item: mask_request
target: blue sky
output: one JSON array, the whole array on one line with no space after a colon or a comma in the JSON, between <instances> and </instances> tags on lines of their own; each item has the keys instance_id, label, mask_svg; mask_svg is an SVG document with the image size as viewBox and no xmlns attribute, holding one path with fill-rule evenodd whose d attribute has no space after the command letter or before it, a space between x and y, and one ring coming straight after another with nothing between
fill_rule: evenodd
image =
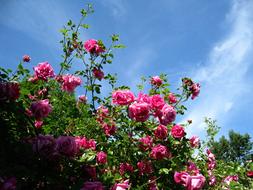
<instances>
[{"instance_id":1,"label":"blue sky","mask_svg":"<svg viewBox=\"0 0 253 190\"><path fill-rule=\"evenodd\" d=\"M200 97L194 101L190 101L187 105L189 110L183 118L178 119L178 123L188 119L193 119L193 124L189 129L189 134L195 134L203 136L203 118L206 116L216 118L221 129L221 134L227 134L230 128L242 133L248 132L253 136L252 120L253 94L252 86L253 82L253 0L189 0L185 1L171 0L95 0L91 1L79 0L72 1L68 0L24 0L20 1L14 0L1 0L0 13L0 54L1 66L15 68L23 54L30 54L33 60L28 67L32 69L38 62L47 61L57 70L59 66L61 51L59 41L61 37L58 31L70 18L78 22L80 9L88 2L93 4L95 11L85 22L92 27L88 30L83 32L82 37L84 41L90 38L101 39L108 41L111 34L120 34L122 43L128 47L115 52L115 58L113 64L106 67L105 72L117 72L119 83L131 86L136 91L135 85L143 75L149 76L156 75L162 72L168 74L173 90L179 85L181 77L188 76L201 83L202 87ZM81 67L78 62L74 64L76 68Z\"/></svg>"}]
</instances>

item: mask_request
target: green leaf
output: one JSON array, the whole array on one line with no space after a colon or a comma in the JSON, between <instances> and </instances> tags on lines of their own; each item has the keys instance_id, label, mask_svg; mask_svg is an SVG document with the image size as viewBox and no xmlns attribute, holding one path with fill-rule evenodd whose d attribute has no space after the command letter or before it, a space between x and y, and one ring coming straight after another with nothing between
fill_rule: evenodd
<instances>
[{"instance_id":1,"label":"green leaf","mask_svg":"<svg viewBox=\"0 0 253 190\"><path fill-rule=\"evenodd\" d=\"M115 45L112 47L117 48L124 48L126 47L122 44L117 44L119 45Z\"/></svg>"}]
</instances>

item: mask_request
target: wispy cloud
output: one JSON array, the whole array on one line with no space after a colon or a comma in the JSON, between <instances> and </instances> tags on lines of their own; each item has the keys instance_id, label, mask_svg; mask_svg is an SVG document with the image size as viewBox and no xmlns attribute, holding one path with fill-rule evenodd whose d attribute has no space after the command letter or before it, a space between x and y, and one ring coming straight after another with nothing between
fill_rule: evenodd
<instances>
[{"instance_id":1,"label":"wispy cloud","mask_svg":"<svg viewBox=\"0 0 253 190\"><path fill-rule=\"evenodd\" d=\"M251 87L250 83L247 79L247 72L249 68L253 63L253 0L234 0L232 6L231 10L227 17L227 22L229 23L231 30L226 37L215 45L212 49L205 65L198 69L193 75L194 79L202 84L201 96L199 98L194 104L186 118L191 118L194 123L189 129L189 134L202 134L204 125L202 120L205 116L214 118L224 122L229 119L231 114L228 112L236 110L236 103L239 102L242 97L245 93L249 92Z\"/></svg>"},{"instance_id":2,"label":"wispy cloud","mask_svg":"<svg viewBox=\"0 0 253 190\"><path fill-rule=\"evenodd\" d=\"M112 11L113 16L117 19L120 18L122 18L127 12L126 5L126 1L124 0L104 0L102 1L105 6L109 7Z\"/></svg>"}]
</instances>

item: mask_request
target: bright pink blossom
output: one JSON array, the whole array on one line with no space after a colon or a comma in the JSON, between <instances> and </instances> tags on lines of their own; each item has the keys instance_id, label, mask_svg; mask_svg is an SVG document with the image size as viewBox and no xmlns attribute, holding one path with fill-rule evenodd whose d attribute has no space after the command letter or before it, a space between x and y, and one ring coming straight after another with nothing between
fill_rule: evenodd
<instances>
[{"instance_id":1,"label":"bright pink blossom","mask_svg":"<svg viewBox=\"0 0 253 190\"><path fill-rule=\"evenodd\" d=\"M36 79L40 79L46 81L49 79L47 78L53 78L55 76L52 66L47 62L44 62L40 63L35 67L33 69L35 73L34 74L34 78Z\"/></svg>"},{"instance_id":2,"label":"bright pink blossom","mask_svg":"<svg viewBox=\"0 0 253 190\"><path fill-rule=\"evenodd\" d=\"M117 129L114 122L110 122L112 123L104 123L103 122L102 127L104 131L105 135L109 137L109 136L114 135Z\"/></svg>"},{"instance_id":3,"label":"bright pink blossom","mask_svg":"<svg viewBox=\"0 0 253 190\"><path fill-rule=\"evenodd\" d=\"M148 104L143 102L144 103L134 103L130 105L128 110L129 116L132 119L136 121L142 122L146 121L149 117L149 110L150 112L149 106Z\"/></svg>"},{"instance_id":4,"label":"bright pink blossom","mask_svg":"<svg viewBox=\"0 0 253 190\"><path fill-rule=\"evenodd\" d=\"M153 140L151 136L148 135L139 139L140 144L140 148L145 151L151 148L152 148L153 144Z\"/></svg>"},{"instance_id":5,"label":"bright pink blossom","mask_svg":"<svg viewBox=\"0 0 253 190\"><path fill-rule=\"evenodd\" d=\"M170 104L173 104L177 102L177 98L176 97L173 93L169 93L168 98Z\"/></svg>"},{"instance_id":6,"label":"bright pink blossom","mask_svg":"<svg viewBox=\"0 0 253 190\"><path fill-rule=\"evenodd\" d=\"M82 95L78 97L79 102L86 104L87 102L87 96L83 95Z\"/></svg>"},{"instance_id":7,"label":"bright pink blossom","mask_svg":"<svg viewBox=\"0 0 253 190\"><path fill-rule=\"evenodd\" d=\"M189 139L191 147L194 148L198 148L200 145L200 141L199 137L195 136L193 136Z\"/></svg>"},{"instance_id":8,"label":"bright pink blossom","mask_svg":"<svg viewBox=\"0 0 253 190\"><path fill-rule=\"evenodd\" d=\"M95 68L91 71L93 72L93 76L99 80L102 80L104 77L104 73L101 69Z\"/></svg>"},{"instance_id":9,"label":"bright pink blossom","mask_svg":"<svg viewBox=\"0 0 253 190\"><path fill-rule=\"evenodd\" d=\"M99 55L101 53L105 52L104 46L103 48L99 43L98 45L98 41L93 39L89 39L91 40L87 40L84 44L84 47L86 50L87 51L90 53Z\"/></svg>"},{"instance_id":10,"label":"bright pink blossom","mask_svg":"<svg viewBox=\"0 0 253 190\"><path fill-rule=\"evenodd\" d=\"M67 74L68 75L63 75L62 78L62 90L64 90L68 92L73 92L75 88L81 84L82 82L81 78L77 77L73 75Z\"/></svg>"},{"instance_id":11,"label":"bright pink blossom","mask_svg":"<svg viewBox=\"0 0 253 190\"><path fill-rule=\"evenodd\" d=\"M129 182L129 180L125 180L123 183L119 183L115 184L111 190L125 190L129 188L130 187Z\"/></svg>"},{"instance_id":12,"label":"bright pink blossom","mask_svg":"<svg viewBox=\"0 0 253 190\"><path fill-rule=\"evenodd\" d=\"M184 137L185 136L185 132L183 127L180 125L174 125L171 130L171 135L175 138L180 139Z\"/></svg>"},{"instance_id":13,"label":"bright pink blossom","mask_svg":"<svg viewBox=\"0 0 253 190\"><path fill-rule=\"evenodd\" d=\"M29 55L24 55L23 58L23 62L30 62L31 59Z\"/></svg>"},{"instance_id":14,"label":"bright pink blossom","mask_svg":"<svg viewBox=\"0 0 253 190\"><path fill-rule=\"evenodd\" d=\"M158 139L163 139L167 137L168 133L168 128L167 127L163 125L159 125L155 131L154 132L155 137L160 138Z\"/></svg>"},{"instance_id":15,"label":"bright pink blossom","mask_svg":"<svg viewBox=\"0 0 253 190\"><path fill-rule=\"evenodd\" d=\"M151 161L139 161L137 164L137 166L139 171L139 175L141 175L141 176L145 174L151 174L153 171L153 167Z\"/></svg>"},{"instance_id":16,"label":"bright pink blossom","mask_svg":"<svg viewBox=\"0 0 253 190\"><path fill-rule=\"evenodd\" d=\"M152 149L150 154L151 158L155 159L160 160L164 158L168 158L171 157L171 153L168 151L167 147L160 144L157 145L152 148Z\"/></svg>"},{"instance_id":17,"label":"bright pink blossom","mask_svg":"<svg viewBox=\"0 0 253 190\"><path fill-rule=\"evenodd\" d=\"M82 138L77 136L76 138L75 136L75 142L77 146L77 149L83 148L84 149L90 149L95 150L96 148L96 141L93 139L88 139L85 137Z\"/></svg>"},{"instance_id":18,"label":"bright pink blossom","mask_svg":"<svg viewBox=\"0 0 253 190\"><path fill-rule=\"evenodd\" d=\"M157 87L161 86L162 82L163 82L161 78L159 76L156 76L152 77L150 82L152 83L150 84L157 86Z\"/></svg>"},{"instance_id":19,"label":"bright pink blossom","mask_svg":"<svg viewBox=\"0 0 253 190\"><path fill-rule=\"evenodd\" d=\"M161 110L165 104L165 102L163 98L159 95L157 94L158 95L154 95L150 97L150 103L152 107L152 109L157 110Z\"/></svg>"},{"instance_id":20,"label":"bright pink blossom","mask_svg":"<svg viewBox=\"0 0 253 190\"><path fill-rule=\"evenodd\" d=\"M189 186L190 182L190 177L189 179L190 175L186 172L175 172L174 176L174 180L175 182L180 184L186 187Z\"/></svg>"},{"instance_id":21,"label":"bright pink blossom","mask_svg":"<svg viewBox=\"0 0 253 190\"><path fill-rule=\"evenodd\" d=\"M134 170L133 166L131 164L127 163L121 163L119 167L119 171L120 175L122 175L123 176L125 172L133 172Z\"/></svg>"},{"instance_id":22,"label":"bright pink blossom","mask_svg":"<svg viewBox=\"0 0 253 190\"><path fill-rule=\"evenodd\" d=\"M237 182L239 179L237 175L230 175L228 176L222 181L228 185L230 185L230 184L232 181Z\"/></svg>"},{"instance_id":23,"label":"bright pink blossom","mask_svg":"<svg viewBox=\"0 0 253 190\"><path fill-rule=\"evenodd\" d=\"M56 139L56 150L60 153L66 156L73 157L77 152L77 148L78 148L75 141L75 138L71 136L61 136Z\"/></svg>"},{"instance_id":24,"label":"bright pink blossom","mask_svg":"<svg viewBox=\"0 0 253 190\"><path fill-rule=\"evenodd\" d=\"M175 109L171 106L167 104L165 104L162 109L161 111L161 115L159 116L159 120L162 125L167 125L174 121L176 117L176 113Z\"/></svg>"},{"instance_id":25,"label":"bright pink blossom","mask_svg":"<svg viewBox=\"0 0 253 190\"><path fill-rule=\"evenodd\" d=\"M205 183L205 177L203 175L199 174L197 175L191 176L189 177L190 181L189 185L187 186L187 190L201 190L203 187Z\"/></svg>"},{"instance_id":26,"label":"bright pink blossom","mask_svg":"<svg viewBox=\"0 0 253 190\"><path fill-rule=\"evenodd\" d=\"M113 103L119 105L128 105L132 103L133 101L134 103L135 98L133 93L129 90L117 90L113 92L112 97Z\"/></svg>"},{"instance_id":27,"label":"bright pink blossom","mask_svg":"<svg viewBox=\"0 0 253 190\"><path fill-rule=\"evenodd\" d=\"M150 105L150 101L151 103L149 95L145 94L141 92L138 94L138 97L136 99L138 103L148 103L146 104Z\"/></svg>"},{"instance_id":28,"label":"bright pink blossom","mask_svg":"<svg viewBox=\"0 0 253 190\"><path fill-rule=\"evenodd\" d=\"M193 83L190 89L192 93L191 99L193 100L194 99L199 95L200 91L200 84L198 83Z\"/></svg>"},{"instance_id":29,"label":"bright pink blossom","mask_svg":"<svg viewBox=\"0 0 253 190\"><path fill-rule=\"evenodd\" d=\"M36 119L37 120L41 120L43 118L47 117L52 110L52 106L49 104L49 100L47 99L43 99L45 100L40 100L36 102L33 102L31 105L30 109L33 115Z\"/></svg>"},{"instance_id":30,"label":"bright pink blossom","mask_svg":"<svg viewBox=\"0 0 253 190\"><path fill-rule=\"evenodd\" d=\"M253 171L247 171L246 175L251 178L253 178Z\"/></svg>"},{"instance_id":31,"label":"bright pink blossom","mask_svg":"<svg viewBox=\"0 0 253 190\"><path fill-rule=\"evenodd\" d=\"M34 125L35 125L36 128L41 128L43 124L43 121L39 120L36 120Z\"/></svg>"},{"instance_id":32,"label":"bright pink blossom","mask_svg":"<svg viewBox=\"0 0 253 190\"><path fill-rule=\"evenodd\" d=\"M96 157L97 163L101 164L105 164L107 161L107 154L105 152L101 151L97 153Z\"/></svg>"}]
</instances>

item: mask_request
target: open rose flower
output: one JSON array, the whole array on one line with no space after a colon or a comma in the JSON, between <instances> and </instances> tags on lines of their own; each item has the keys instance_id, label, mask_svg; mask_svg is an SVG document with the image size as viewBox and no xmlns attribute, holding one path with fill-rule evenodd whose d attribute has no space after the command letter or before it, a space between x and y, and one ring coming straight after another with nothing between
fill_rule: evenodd
<instances>
[{"instance_id":1,"label":"open rose flower","mask_svg":"<svg viewBox=\"0 0 253 190\"><path fill-rule=\"evenodd\" d=\"M126 180L122 183L118 183L113 186L112 190L125 190L129 188L130 187L129 182L129 180Z\"/></svg>"},{"instance_id":2,"label":"open rose flower","mask_svg":"<svg viewBox=\"0 0 253 190\"><path fill-rule=\"evenodd\" d=\"M175 182L180 184L184 186L185 187L187 187L188 186L190 182L190 177L189 179L190 175L186 172L175 172L174 176L174 180Z\"/></svg>"},{"instance_id":3,"label":"open rose flower","mask_svg":"<svg viewBox=\"0 0 253 190\"><path fill-rule=\"evenodd\" d=\"M104 73L101 69L95 68L91 71L93 72L93 76L99 80L102 80L104 77Z\"/></svg>"},{"instance_id":4,"label":"open rose flower","mask_svg":"<svg viewBox=\"0 0 253 190\"><path fill-rule=\"evenodd\" d=\"M30 62L31 59L29 55L24 55L23 58L23 62Z\"/></svg>"},{"instance_id":5,"label":"open rose flower","mask_svg":"<svg viewBox=\"0 0 253 190\"><path fill-rule=\"evenodd\" d=\"M148 103L146 104L150 105L150 101L151 103L149 95L145 94L141 92L138 94L138 98L137 96L136 101L139 103Z\"/></svg>"},{"instance_id":6,"label":"open rose flower","mask_svg":"<svg viewBox=\"0 0 253 190\"><path fill-rule=\"evenodd\" d=\"M198 148L200 145L200 141L199 137L195 136L193 136L189 139L191 147L194 148Z\"/></svg>"},{"instance_id":7,"label":"open rose flower","mask_svg":"<svg viewBox=\"0 0 253 190\"><path fill-rule=\"evenodd\" d=\"M90 53L98 55L101 53L105 52L104 46L103 48L102 45L98 44L98 41L94 39L90 39L88 40L84 43L84 46L85 50L89 52Z\"/></svg>"},{"instance_id":8,"label":"open rose flower","mask_svg":"<svg viewBox=\"0 0 253 190\"><path fill-rule=\"evenodd\" d=\"M199 174L195 175L189 177L190 181L188 187L187 185L187 190L201 190L203 187L205 183L205 177L203 175Z\"/></svg>"},{"instance_id":9,"label":"open rose flower","mask_svg":"<svg viewBox=\"0 0 253 190\"><path fill-rule=\"evenodd\" d=\"M144 103L134 103L130 105L128 110L129 112L129 117L134 120L137 121L142 122L146 121L149 117L149 106L148 104L143 102Z\"/></svg>"},{"instance_id":10,"label":"open rose flower","mask_svg":"<svg viewBox=\"0 0 253 190\"><path fill-rule=\"evenodd\" d=\"M45 100L40 100L36 102L33 102L30 108L31 111L33 116L37 119L35 120L41 120L43 118L47 117L52 110L52 106L49 104L49 100L47 99L43 99Z\"/></svg>"},{"instance_id":11,"label":"open rose flower","mask_svg":"<svg viewBox=\"0 0 253 190\"><path fill-rule=\"evenodd\" d=\"M162 108L161 113L162 114L158 116L160 117L158 117L161 124L163 125L167 125L174 121L176 117L176 113L175 109L171 106L167 104L165 104Z\"/></svg>"},{"instance_id":12,"label":"open rose flower","mask_svg":"<svg viewBox=\"0 0 253 190\"><path fill-rule=\"evenodd\" d=\"M131 164L127 163L120 163L119 170L120 175L122 175L123 176L125 172L133 172L134 170L133 166Z\"/></svg>"},{"instance_id":13,"label":"open rose flower","mask_svg":"<svg viewBox=\"0 0 253 190\"><path fill-rule=\"evenodd\" d=\"M185 136L185 132L183 127L180 125L174 125L171 130L171 135L175 138L180 139L184 137Z\"/></svg>"},{"instance_id":14,"label":"open rose flower","mask_svg":"<svg viewBox=\"0 0 253 190\"><path fill-rule=\"evenodd\" d=\"M163 98L159 95L154 95L150 97L150 103L152 107L152 109L157 110L161 110L165 104L165 102Z\"/></svg>"},{"instance_id":15,"label":"open rose flower","mask_svg":"<svg viewBox=\"0 0 253 190\"><path fill-rule=\"evenodd\" d=\"M139 175L141 175L141 176L145 174L151 174L153 171L153 167L151 161L139 161L137 164L137 166L139 171Z\"/></svg>"},{"instance_id":16,"label":"open rose flower","mask_svg":"<svg viewBox=\"0 0 253 190\"><path fill-rule=\"evenodd\" d=\"M62 90L72 93L70 92L73 92L75 88L81 84L82 82L81 78L77 77L73 75L67 74L68 75L63 75L62 78Z\"/></svg>"},{"instance_id":17,"label":"open rose flower","mask_svg":"<svg viewBox=\"0 0 253 190\"><path fill-rule=\"evenodd\" d=\"M35 73L34 74L34 78L36 79L40 79L46 81L49 79L47 78L53 78L55 76L52 66L47 62L44 62L40 63L35 67L33 69Z\"/></svg>"},{"instance_id":18,"label":"open rose flower","mask_svg":"<svg viewBox=\"0 0 253 190\"><path fill-rule=\"evenodd\" d=\"M71 136L61 136L57 138L56 143L56 150L63 155L70 157L73 157L77 152L77 148L78 148L75 141L75 138Z\"/></svg>"},{"instance_id":19,"label":"open rose flower","mask_svg":"<svg viewBox=\"0 0 253 190\"><path fill-rule=\"evenodd\" d=\"M113 92L112 96L112 100L114 104L121 105L128 105L132 103L133 101L134 103L135 98L133 93L129 90L117 90Z\"/></svg>"},{"instance_id":20,"label":"open rose flower","mask_svg":"<svg viewBox=\"0 0 253 190\"><path fill-rule=\"evenodd\" d=\"M151 84L158 87L161 86L163 81L162 80L159 76L155 76L151 78Z\"/></svg>"},{"instance_id":21,"label":"open rose flower","mask_svg":"<svg viewBox=\"0 0 253 190\"><path fill-rule=\"evenodd\" d=\"M167 127L163 125L159 125L155 131L154 132L155 137L160 138L158 139L163 139L167 137L168 133L168 128Z\"/></svg>"},{"instance_id":22,"label":"open rose flower","mask_svg":"<svg viewBox=\"0 0 253 190\"><path fill-rule=\"evenodd\" d=\"M191 99L193 100L194 99L199 95L200 91L200 84L196 83L193 83L190 89L192 93Z\"/></svg>"},{"instance_id":23,"label":"open rose flower","mask_svg":"<svg viewBox=\"0 0 253 190\"><path fill-rule=\"evenodd\" d=\"M171 157L171 153L168 151L167 147L160 144L157 145L152 148L152 149L150 154L151 158L155 159L160 160L164 158L168 158Z\"/></svg>"},{"instance_id":24,"label":"open rose flower","mask_svg":"<svg viewBox=\"0 0 253 190\"><path fill-rule=\"evenodd\" d=\"M139 139L140 144L140 148L145 151L151 148L152 148L153 144L153 140L151 136L148 135Z\"/></svg>"},{"instance_id":25,"label":"open rose flower","mask_svg":"<svg viewBox=\"0 0 253 190\"><path fill-rule=\"evenodd\" d=\"M101 151L99 152L98 152L96 156L97 158L96 157L97 163L101 164L105 164L107 161L107 154L105 152Z\"/></svg>"},{"instance_id":26,"label":"open rose flower","mask_svg":"<svg viewBox=\"0 0 253 190\"><path fill-rule=\"evenodd\" d=\"M173 93L169 93L168 98L170 104L175 104L177 102L177 98L176 97Z\"/></svg>"}]
</instances>

